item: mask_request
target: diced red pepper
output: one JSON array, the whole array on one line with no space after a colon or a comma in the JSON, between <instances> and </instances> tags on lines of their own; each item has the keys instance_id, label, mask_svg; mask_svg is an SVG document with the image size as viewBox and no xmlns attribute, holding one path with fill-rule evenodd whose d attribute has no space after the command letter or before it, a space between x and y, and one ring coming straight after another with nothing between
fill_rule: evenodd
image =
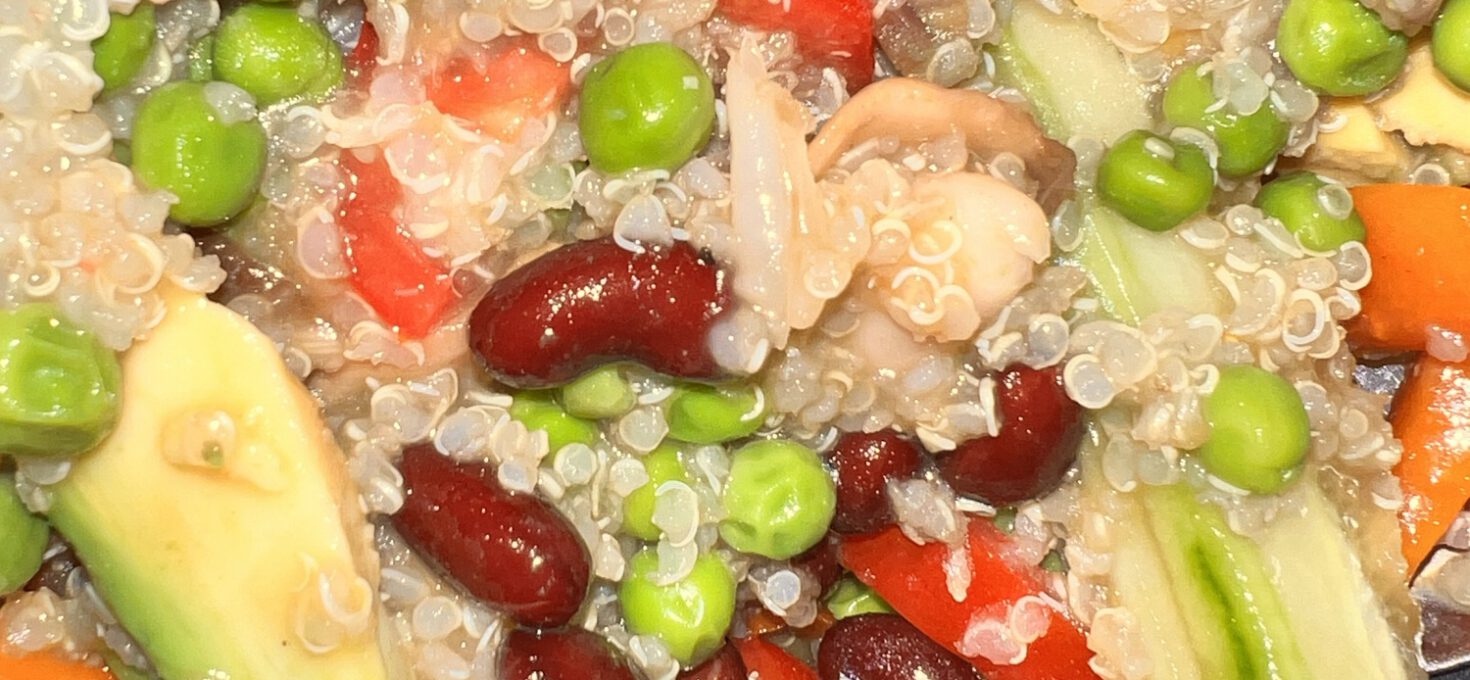
<instances>
[{"instance_id":1,"label":"diced red pepper","mask_svg":"<svg viewBox=\"0 0 1470 680\"><path fill-rule=\"evenodd\" d=\"M365 21L362 26L357 44L347 55L345 61L345 66L352 86L359 89L365 88L371 81L377 66L377 59L380 42L378 34L372 24Z\"/></svg>"},{"instance_id":2,"label":"diced red pepper","mask_svg":"<svg viewBox=\"0 0 1470 680\"><path fill-rule=\"evenodd\" d=\"M761 680L817 680L818 676L815 670L778 646L758 636L753 635L745 638L734 638L730 641L735 645L750 677L757 677Z\"/></svg>"},{"instance_id":3,"label":"diced red pepper","mask_svg":"<svg viewBox=\"0 0 1470 680\"><path fill-rule=\"evenodd\" d=\"M1045 594L1045 573L1038 566L1018 564L1008 545L1009 540L992 522L977 520L969 522L968 554L973 572L965 600L959 603L950 595L943 566L950 548L939 544L916 545L895 528L847 539L842 550L842 562L862 581L873 588L899 613L927 635L964 657L961 644L973 616L1003 609L1025 597ZM1017 664L999 665L980 656L966 657L988 680L1065 680L1097 678L1088 664L1092 656L1080 625L1063 613L1047 608L1052 618L1044 634L1029 644L1025 658Z\"/></svg>"},{"instance_id":4,"label":"diced red pepper","mask_svg":"<svg viewBox=\"0 0 1470 680\"><path fill-rule=\"evenodd\" d=\"M476 123L484 132L506 139L515 138L526 120L542 116L560 107L571 93L571 82L568 67L541 51L532 37L524 36L499 40L482 53L450 59L426 84L428 97L441 112Z\"/></svg>"},{"instance_id":5,"label":"diced red pepper","mask_svg":"<svg viewBox=\"0 0 1470 680\"><path fill-rule=\"evenodd\" d=\"M392 175L386 163L381 157L369 163L360 162L352 153L343 153L342 165L349 175L349 193L340 212L338 222L344 236L346 257L351 271L349 282L385 322L398 328L401 335L414 338L426 336L456 299L448 269L424 252L417 239L401 225L393 213L402 201L402 186Z\"/></svg>"},{"instance_id":6,"label":"diced red pepper","mask_svg":"<svg viewBox=\"0 0 1470 680\"><path fill-rule=\"evenodd\" d=\"M870 0L719 0L718 9L733 21L766 31L788 30L795 34L798 51L808 63L833 68L844 77L849 92L855 92L870 83L874 76L873 14Z\"/></svg>"}]
</instances>

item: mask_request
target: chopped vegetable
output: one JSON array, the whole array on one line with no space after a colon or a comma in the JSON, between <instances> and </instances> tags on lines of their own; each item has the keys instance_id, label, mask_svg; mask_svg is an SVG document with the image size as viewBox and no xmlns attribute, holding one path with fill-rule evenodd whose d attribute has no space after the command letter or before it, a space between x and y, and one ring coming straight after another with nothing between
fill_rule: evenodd
<instances>
[{"instance_id":1,"label":"chopped vegetable","mask_svg":"<svg viewBox=\"0 0 1470 680\"><path fill-rule=\"evenodd\" d=\"M50 535L49 529L44 519L31 513L25 506L16 491L14 477L9 474L0 474L0 545L6 548L0 552L0 598L19 589L37 573L43 562Z\"/></svg>"},{"instance_id":2,"label":"chopped vegetable","mask_svg":"<svg viewBox=\"0 0 1470 680\"><path fill-rule=\"evenodd\" d=\"M849 92L855 92L872 82L875 73L873 40L874 26L872 6L867 0L790 0L772 3L768 0L719 0L718 9L733 21L767 31L785 30L794 32L798 51L809 63L832 68L844 77Z\"/></svg>"},{"instance_id":3,"label":"chopped vegetable","mask_svg":"<svg viewBox=\"0 0 1470 680\"><path fill-rule=\"evenodd\" d=\"M92 667L76 662L60 659L49 654L39 653L14 658L0 652L0 679L7 680L115 680L114 676L104 669Z\"/></svg>"},{"instance_id":4,"label":"chopped vegetable","mask_svg":"<svg viewBox=\"0 0 1470 680\"><path fill-rule=\"evenodd\" d=\"M621 51L591 67L582 84L579 130L591 165L610 174L638 168L674 171L698 153L709 140L715 125L715 93L709 77L698 62L672 43L646 43Z\"/></svg>"},{"instance_id":5,"label":"chopped vegetable","mask_svg":"<svg viewBox=\"0 0 1470 680\"><path fill-rule=\"evenodd\" d=\"M256 120L246 92L226 83L174 82L154 90L141 105L133 125L132 168L144 185L152 189L170 191L178 200L170 210L170 217L191 227L218 226L246 208L253 200L265 169L267 144L265 132Z\"/></svg>"},{"instance_id":6,"label":"chopped vegetable","mask_svg":"<svg viewBox=\"0 0 1470 680\"><path fill-rule=\"evenodd\" d=\"M1351 241L1363 241L1366 229L1361 218L1349 205L1350 195L1342 185L1329 182L1311 172L1298 172L1282 176L1264 185L1254 201L1268 216L1277 219L1307 247L1317 251L1332 251ZM1330 214L1327 206L1334 198L1333 193L1340 195L1342 205L1347 208L1345 216Z\"/></svg>"},{"instance_id":7,"label":"chopped vegetable","mask_svg":"<svg viewBox=\"0 0 1470 680\"><path fill-rule=\"evenodd\" d=\"M1209 472L1232 486L1258 493L1276 493L1297 477L1309 448L1311 434L1308 416L1301 398L1292 385L1280 376L1252 365L1233 365L1221 369L1217 386L1204 400L1204 415L1210 427L1209 438L1196 452Z\"/></svg>"},{"instance_id":8,"label":"chopped vegetable","mask_svg":"<svg viewBox=\"0 0 1470 680\"><path fill-rule=\"evenodd\" d=\"M1470 92L1470 0L1446 0L1433 26L1432 43L1433 61L1440 72L1457 87Z\"/></svg>"},{"instance_id":9,"label":"chopped vegetable","mask_svg":"<svg viewBox=\"0 0 1470 680\"><path fill-rule=\"evenodd\" d=\"M716 386L694 383L679 385L669 403L668 413L669 437L683 441L699 444L715 444L752 435L764 422L767 408L758 392L759 388L751 385Z\"/></svg>"},{"instance_id":10,"label":"chopped vegetable","mask_svg":"<svg viewBox=\"0 0 1470 680\"><path fill-rule=\"evenodd\" d=\"M530 430L543 430L547 432L549 452L555 453L568 444L577 443L592 446L598 440L599 432L595 423L569 415L554 399L550 391L523 391L515 394L509 412L512 417L523 424Z\"/></svg>"},{"instance_id":11,"label":"chopped vegetable","mask_svg":"<svg viewBox=\"0 0 1470 680\"><path fill-rule=\"evenodd\" d=\"M873 613L894 613L892 607L872 588L853 578L843 578L826 598L826 606L837 620L859 615Z\"/></svg>"},{"instance_id":12,"label":"chopped vegetable","mask_svg":"<svg viewBox=\"0 0 1470 680\"><path fill-rule=\"evenodd\" d=\"M816 671L780 647L756 635L730 640L735 646L748 672L748 677L764 680L817 680Z\"/></svg>"},{"instance_id":13,"label":"chopped vegetable","mask_svg":"<svg viewBox=\"0 0 1470 680\"><path fill-rule=\"evenodd\" d=\"M817 455L810 449L795 442L780 440L765 440L746 445L733 453L730 472L724 493L724 500L727 516L720 524L720 536L734 549L776 559L786 559L801 553L819 542L827 532L835 511L835 492L833 483Z\"/></svg>"},{"instance_id":14,"label":"chopped vegetable","mask_svg":"<svg viewBox=\"0 0 1470 680\"><path fill-rule=\"evenodd\" d=\"M666 442L642 458L649 481L625 497L622 530L646 541L658 541L662 531L652 523L658 488L665 482L673 481L688 482L688 477L680 460L677 447Z\"/></svg>"},{"instance_id":15,"label":"chopped vegetable","mask_svg":"<svg viewBox=\"0 0 1470 680\"><path fill-rule=\"evenodd\" d=\"M153 2L139 2L130 14L110 13L110 21L107 32L93 42L93 67L104 83L104 91L112 91L129 84L142 68L151 53L155 41L156 21L155 8Z\"/></svg>"},{"instance_id":16,"label":"chopped vegetable","mask_svg":"<svg viewBox=\"0 0 1470 680\"><path fill-rule=\"evenodd\" d=\"M355 88L364 88L369 85L376 70L380 41L376 30L371 23L363 22L356 45L347 54L344 61L348 82Z\"/></svg>"},{"instance_id":17,"label":"chopped vegetable","mask_svg":"<svg viewBox=\"0 0 1470 680\"><path fill-rule=\"evenodd\" d=\"M1423 351L1431 334L1442 331L1470 338L1470 305L1463 304L1470 293L1470 201L1470 189L1439 186L1388 184L1355 187L1351 191L1354 203L1368 230L1365 244L1372 257L1372 279L1360 293L1363 313L1348 323L1351 338L1364 350L1379 352Z\"/></svg>"},{"instance_id":18,"label":"chopped vegetable","mask_svg":"<svg viewBox=\"0 0 1470 680\"><path fill-rule=\"evenodd\" d=\"M725 563L713 552L700 555L687 575L671 583L664 583L657 549L647 548L633 557L619 591L622 606L629 630L637 634L656 636L668 646L671 654L686 667L702 662L720 648L733 619L736 600L736 582Z\"/></svg>"},{"instance_id":19,"label":"chopped vegetable","mask_svg":"<svg viewBox=\"0 0 1470 680\"><path fill-rule=\"evenodd\" d=\"M113 429L117 418L121 377L117 358L92 335L66 320L55 306L33 302L11 311L0 311L0 453L41 457L71 455L93 448Z\"/></svg>"},{"instance_id":20,"label":"chopped vegetable","mask_svg":"<svg viewBox=\"0 0 1470 680\"><path fill-rule=\"evenodd\" d=\"M1279 116L1269 99L1248 115L1235 112L1228 103L1221 107L1214 92L1212 71L1203 65L1182 68L1165 90L1162 107L1165 118L1175 127L1189 127L1204 131L1214 140L1219 152L1217 166L1221 174L1231 177L1247 176L1260 172L1272 162L1287 143L1291 126Z\"/></svg>"},{"instance_id":21,"label":"chopped vegetable","mask_svg":"<svg viewBox=\"0 0 1470 680\"><path fill-rule=\"evenodd\" d=\"M614 418L625 414L635 406L637 396L617 365L611 364L590 371L565 386L561 390L561 401L569 414L580 418L595 419Z\"/></svg>"},{"instance_id":22,"label":"chopped vegetable","mask_svg":"<svg viewBox=\"0 0 1470 680\"><path fill-rule=\"evenodd\" d=\"M250 93L261 106L298 97L322 100L344 81L342 52L320 21L303 17L294 6L252 3L241 6L223 20L215 33L213 63L215 77L238 86Z\"/></svg>"},{"instance_id":23,"label":"chopped vegetable","mask_svg":"<svg viewBox=\"0 0 1470 680\"><path fill-rule=\"evenodd\" d=\"M1390 85L1402 69L1408 52L1408 38L1402 33L1389 29L1375 12L1354 0L1289 0L1283 12L1276 36L1276 47L1282 59L1300 81L1310 87L1336 96L1354 96L1370 94Z\"/></svg>"},{"instance_id":24,"label":"chopped vegetable","mask_svg":"<svg viewBox=\"0 0 1470 680\"><path fill-rule=\"evenodd\" d=\"M1403 536L1402 546L1411 574L1425 559L1470 498L1470 365L1449 363L1425 355L1420 359L1397 395L1392 414L1394 433L1403 444L1403 456L1395 471L1400 480L1404 496L1400 517Z\"/></svg>"},{"instance_id":25,"label":"chopped vegetable","mask_svg":"<svg viewBox=\"0 0 1470 680\"><path fill-rule=\"evenodd\" d=\"M499 40L483 53L451 60L426 84L428 98L442 112L479 125L484 132L509 140L516 139L527 120L541 117L559 108L571 93L571 84L567 66L558 62L540 49L532 36Z\"/></svg>"},{"instance_id":26,"label":"chopped vegetable","mask_svg":"<svg viewBox=\"0 0 1470 680\"><path fill-rule=\"evenodd\" d=\"M1138 225L1153 231L1167 231L1203 210L1208 204L1214 188L1214 173L1204 152L1195 146L1175 142L1142 130L1123 136L1107 152L1098 168L1097 189L1103 203Z\"/></svg>"}]
</instances>

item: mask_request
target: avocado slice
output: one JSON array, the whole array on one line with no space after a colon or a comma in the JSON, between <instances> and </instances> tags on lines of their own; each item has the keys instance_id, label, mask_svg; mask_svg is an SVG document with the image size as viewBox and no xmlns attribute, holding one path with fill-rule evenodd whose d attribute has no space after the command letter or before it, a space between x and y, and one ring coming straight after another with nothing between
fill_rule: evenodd
<instances>
[{"instance_id":1,"label":"avocado slice","mask_svg":"<svg viewBox=\"0 0 1470 680\"><path fill-rule=\"evenodd\" d=\"M122 410L116 430L96 449L77 460L69 476L55 487L49 519L72 545L115 615L149 655L163 680L222 678L233 680L384 680L387 676L377 634L377 559L371 533L344 461L308 392L281 361L270 339L231 311L192 293L169 291L164 320L124 357ZM344 616L326 616L323 591Z\"/></svg>"}]
</instances>

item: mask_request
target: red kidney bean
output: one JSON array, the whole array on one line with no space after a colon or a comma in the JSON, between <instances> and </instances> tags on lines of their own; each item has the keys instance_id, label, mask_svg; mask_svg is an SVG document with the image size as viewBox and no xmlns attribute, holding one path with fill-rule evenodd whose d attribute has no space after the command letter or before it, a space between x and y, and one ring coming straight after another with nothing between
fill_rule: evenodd
<instances>
[{"instance_id":1,"label":"red kidney bean","mask_svg":"<svg viewBox=\"0 0 1470 680\"><path fill-rule=\"evenodd\" d=\"M865 614L841 620L831 627L822 639L818 653L818 673L821 680L913 680L920 677L935 680L983 680L973 666L929 638L900 616L887 614Z\"/></svg>"},{"instance_id":2,"label":"red kidney bean","mask_svg":"<svg viewBox=\"0 0 1470 680\"><path fill-rule=\"evenodd\" d=\"M791 559L790 563L792 567L801 569L807 572L816 580L824 594L842 577L843 571L839 558L841 544L840 537L830 531L821 541L803 553Z\"/></svg>"},{"instance_id":3,"label":"red kidney bean","mask_svg":"<svg viewBox=\"0 0 1470 680\"><path fill-rule=\"evenodd\" d=\"M894 521L886 490L887 481L891 479L908 479L918 473L922 460L922 452L912 441L893 431L888 430L872 433L845 433L827 454L827 459L833 470L837 497L836 510L832 525L840 533L866 533L879 530Z\"/></svg>"},{"instance_id":4,"label":"red kidney bean","mask_svg":"<svg viewBox=\"0 0 1470 680\"><path fill-rule=\"evenodd\" d=\"M661 373L691 379L715 379L723 374L707 347L713 321L730 305L730 295L721 272L684 242L637 255L606 239L569 244L550 252L516 270L493 285L474 310L469 323L470 345L496 379L517 387L545 387L568 381L587 370L614 360L636 360Z\"/></svg>"},{"instance_id":5,"label":"red kidney bean","mask_svg":"<svg viewBox=\"0 0 1470 680\"><path fill-rule=\"evenodd\" d=\"M516 630L508 636L500 664L500 679L505 680L636 680L636 676L617 652L600 636L580 628L570 628L562 630L542 631Z\"/></svg>"},{"instance_id":6,"label":"red kidney bean","mask_svg":"<svg viewBox=\"0 0 1470 680\"><path fill-rule=\"evenodd\" d=\"M1041 496L1055 489L1075 461L1081 438L1084 434L1083 409L1069 398L1061 381L1060 367L1040 370L1014 366L1001 373L997 391L997 410L1002 422L997 436L971 439L959 445L954 451L940 457L938 465L943 476L956 492L996 505L1009 505Z\"/></svg>"},{"instance_id":7,"label":"red kidney bean","mask_svg":"<svg viewBox=\"0 0 1470 680\"><path fill-rule=\"evenodd\" d=\"M682 672L677 676L679 680L747 680L747 670L738 652L733 645L726 644L720 651L700 665Z\"/></svg>"},{"instance_id":8,"label":"red kidney bean","mask_svg":"<svg viewBox=\"0 0 1470 680\"><path fill-rule=\"evenodd\" d=\"M588 553L571 524L552 507L533 495L508 492L498 483L493 467L481 464L458 464L434 450L432 446L422 445L406 449L400 467L406 490L405 506L393 517L393 525L421 553L464 586L467 591L527 626L552 627L565 624L580 608L588 588L590 574Z\"/></svg>"}]
</instances>

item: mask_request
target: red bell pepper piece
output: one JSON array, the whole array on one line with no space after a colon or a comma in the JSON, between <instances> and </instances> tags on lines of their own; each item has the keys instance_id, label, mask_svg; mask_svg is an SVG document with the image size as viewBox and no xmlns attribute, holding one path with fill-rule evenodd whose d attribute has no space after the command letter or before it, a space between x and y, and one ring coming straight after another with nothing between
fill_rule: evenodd
<instances>
[{"instance_id":1,"label":"red bell pepper piece","mask_svg":"<svg viewBox=\"0 0 1470 680\"><path fill-rule=\"evenodd\" d=\"M378 34L372 24L364 21L357 43L347 55L345 61L346 70L349 75L349 81L353 87L361 89L366 87L371 81L377 66L377 59L380 42Z\"/></svg>"},{"instance_id":2,"label":"red bell pepper piece","mask_svg":"<svg viewBox=\"0 0 1470 680\"><path fill-rule=\"evenodd\" d=\"M1004 610L1023 597L1045 594L1044 573L1038 566L1017 564L1007 545L1009 540L992 522L977 520L969 522L968 552L973 572L965 601L957 603L948 591L943 566L950 548L941 544L916 545L894 527L878 533L848 538L842 548L842 561L859 579L873 588L900 614L933 639L970 661L989 680L1064 680L1097 678L1088 665L1092 655L1079 624L1059 611L1045 608L1051 619L1045 633L1029 644L1025 658L1018 663L1005 665L991 662L982 656L965 656L962 641L973 617Z\"/></svg>"},{"instance_id":3,"label":"red bell pepper piece","mask_svg":"<svg viewBox=\"0 0 1470 680\"><path fill-rule=\"evenodd\" d=\"M745 638L732 638L731 642L734 644L750 676L757 677L761 680L818 680L817 672L778 646L758 636L753 635Z\"/></svg>"},{"instance_id":4,"label":"red bell pepper piece","mask_svg":"<svg viewBox=\"0 0 1470 680\"><path fill-rule=\"evenodd\" d=\"M347 171L349 192L339 214L338 224L344 235L346 257L351 271L349 282L380 317L406 337L417 338L427 334L456 299L449 272L443 265L425 253L415 238L398 221L392 212L401 203L403 189L381 157L369 163L360 162L352 153L343 153L342 166Z\"/></svg>"},{"instance_id":5,"label":"red bell pepper piece","mask_svg":"<svg viewBox=\"0 0 1470 680\"><path fill-rule=\"evenodd\" d=\"M509 140L517 135L526 120L542 116L560 107L571 93L571 82L568 67L541 51L532 37L524 36L498 40L484 52L450 59L426 84L428 98L441 112L478 124L484 132Z\"/></svg>"},{"instance_id":6,"label":"red bell pepper piece","mask_svg":"<svg viewBox=\"0 0 1470 680\"><path fill-rule=\"evenodd\" d=\"M718 10L733 21L766 31L786 30L795 33L797 50L808 63L833 68L844 77L849 92L855 92L870 83L874 76L874 20L870 0L719 0Z\"/></svg>"}]
</instances>

